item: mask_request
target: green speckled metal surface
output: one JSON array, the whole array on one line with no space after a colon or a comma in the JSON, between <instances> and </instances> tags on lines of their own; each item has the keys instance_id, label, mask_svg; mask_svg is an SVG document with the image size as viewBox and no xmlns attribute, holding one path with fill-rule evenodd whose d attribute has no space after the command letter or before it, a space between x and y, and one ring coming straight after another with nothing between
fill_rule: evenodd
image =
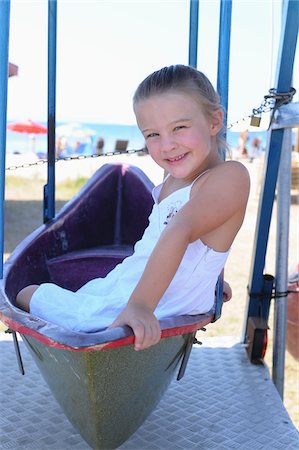
<instances>
[{"instance_id":1,"label":"green speckled metal surface","mask_svg":"<svg viewBox=\"0 0 299 450\"><path fill-rule=\"evenodd\" d=\"M171 381L180 360L185 347L187 336L177 336L161 340L159 344L144 351L136 352L132 345L100 351L81 352L65 350L47 346L34 339L23 336L23 339L53 394L65 413L69 420L91 447L99 449L105 449L116 448L129 438L144 421L157 404Z\"/></svg>"}]
</instances>

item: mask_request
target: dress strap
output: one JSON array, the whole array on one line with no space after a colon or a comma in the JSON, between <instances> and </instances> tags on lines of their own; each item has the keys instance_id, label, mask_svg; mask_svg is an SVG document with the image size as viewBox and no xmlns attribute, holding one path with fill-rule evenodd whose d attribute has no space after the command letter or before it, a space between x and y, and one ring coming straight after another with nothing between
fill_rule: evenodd
<instances>
[{"instance_id":1,"label":"dress strap","mask_svg":"<svg viewBox=\"0 0 299 450\"><path fill-rule=\"evenodd\" d=\"M193 181L190 186L192 188L194 184L201 176L210 171L210 169L208 169L206 170L197 176Z\"/></svg>"},{"instance_id":2,"label":"dress strap","mask_svg":"<svg viewBox=\"0 0 299 450\"><path fill-rule=\"evenodd\" d=\"M169 178L170 174L167 174L162 183L161 183L157 186L153 188L152 192L152 196L156 204L157 203L163 186L166 180ZM207 172L211 170L209 169L207 169L196 177L191 184L188 185L178 190L173 192L173 193L181 190L182 189L187 189L189 193L188 195L190 195L191 190L195 182L203 175Z\"/></svg>"}]
</instances>

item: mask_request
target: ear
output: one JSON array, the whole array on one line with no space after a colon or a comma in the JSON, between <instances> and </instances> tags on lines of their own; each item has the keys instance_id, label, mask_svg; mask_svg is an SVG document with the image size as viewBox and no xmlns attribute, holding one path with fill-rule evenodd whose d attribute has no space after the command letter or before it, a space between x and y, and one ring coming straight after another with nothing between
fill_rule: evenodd
<instances>
[{"instance_id":1,"label":"ear","mask_svg":"<svg viewBox=\"0 0 299 450\"><path fill-rule=\"evenodd\" d=\"M221 129L223 125L223 111L219 109L212 114L211 121L211 135L216 136L218 133Z\"/></svg>"}]
</instances>

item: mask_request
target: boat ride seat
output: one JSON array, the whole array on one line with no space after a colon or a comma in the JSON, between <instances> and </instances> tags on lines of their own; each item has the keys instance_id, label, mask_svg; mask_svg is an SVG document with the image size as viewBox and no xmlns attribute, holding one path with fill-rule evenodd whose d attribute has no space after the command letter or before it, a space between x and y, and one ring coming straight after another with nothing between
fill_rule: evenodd
<instances>
[{"instance_id":1,"label":"boat ride seat","mask_svg":"<svg viewBox=\"0 0 299 450\"><path fill-rule=\"evenodd\" d=\"M132 254L135 243L140 240L148 224L148 220L153 204L151 192L154 186L147 176L137 167L124 164L106 164L99 168L81 189L57 214L55 218L40 227L24 240L10 258L7 265L14 268L8 271L6 286L6 293L14 302L17 293L28 284L37 284L52 282L71 290L76 290L93 278L104 276L126 257Z\"/></svg>"},{"instance_id":2,"label":"boat ride seat","mask_svg":"<svg viewBox=\"0 0 299 450\"><path fill-rule=\"evenodd\" d=\"M47 266L50 276L50 281L60 286L73 291L77 290L89 281L96 278L103 278L128 256L133 254L133 245L109 245L70 252L48 260Z\"/></svg>"}]
</instances>

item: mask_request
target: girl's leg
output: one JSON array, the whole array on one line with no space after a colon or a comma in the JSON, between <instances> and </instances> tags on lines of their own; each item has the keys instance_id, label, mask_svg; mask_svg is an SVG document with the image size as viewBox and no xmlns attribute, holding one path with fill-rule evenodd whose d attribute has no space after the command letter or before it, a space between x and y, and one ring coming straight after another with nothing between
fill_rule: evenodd
<instances>
[{"instance_id":1,"label":"girl's leg","mask_svg":"<svg viewBox=\"0 0 299 450\"><path fill-rule=\"evenodd\" d=\"M38 289L39 285L28 285L19 292L16 297L16 306L28 312L30 311L30 301L34 292Z\"/></svg>"}]
</instances>

